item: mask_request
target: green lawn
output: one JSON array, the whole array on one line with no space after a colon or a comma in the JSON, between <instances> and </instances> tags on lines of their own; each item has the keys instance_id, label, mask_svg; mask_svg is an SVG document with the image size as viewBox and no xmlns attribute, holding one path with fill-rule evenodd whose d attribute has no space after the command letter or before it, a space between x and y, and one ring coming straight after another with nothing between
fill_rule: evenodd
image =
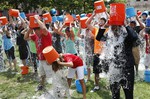
<instances>
[{"instance_id":1,"label":"green lawn","mask_svg":"<svg viewBox=\"0 0 150 99\"><path fill-rule=\"evenodd\" d=\"M0 73L0 98L3 99L30 99L34 96L39 96L44 92L36 92L35 89L38 84L38 82L34 77L32 73L30 73L22 78L21 74L14 74L12 71L8 70L8 71ZM108 84L105 79L102 79L100 82L101 88L102 89L97 92L93 93L90 93L90 91L93 87L94 83L93 81L93 77L92 75L92 80L87 82L86 84L87 88L87 99L111 99L111 95L110 90L107 89ZM135 83L134 94L134 99L149 99L150 95L150 83L146 83L141 81L139 81ZM73 98L71 99L82 99L82 94L76 92L75 86L73 83L71 89L75 90L71 97ZM121 99L125 99L124 96L123 91L121 91ZM50 88L51 86L47 84L47 88Z\"/></svg>"}]
</instances>

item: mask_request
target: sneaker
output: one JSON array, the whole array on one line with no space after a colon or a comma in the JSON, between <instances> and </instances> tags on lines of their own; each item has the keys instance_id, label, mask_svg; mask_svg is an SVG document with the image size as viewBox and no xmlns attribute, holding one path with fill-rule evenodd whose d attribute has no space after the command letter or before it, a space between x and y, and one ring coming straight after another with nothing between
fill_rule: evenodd
<instances>
[{"instance_id":1,"label":"sneaker","mask_svg":"<svg viewBox=\"0 0 150 99\"><path fill-rule=\"evenodd\" d=\"M38 85L36 91L41 91L45 88L44 87L43 85Z\"/></svg>"},{"instance_id":2,"label":"sneaker","mask_svg":"<svg viewBox=\"0 0 150 99\"><path fill-rule=\"evenodd\" d=\"M101 88L99 86L95 86L90 92L95 92L99 90Z\"/></svg>"}]
</instances>

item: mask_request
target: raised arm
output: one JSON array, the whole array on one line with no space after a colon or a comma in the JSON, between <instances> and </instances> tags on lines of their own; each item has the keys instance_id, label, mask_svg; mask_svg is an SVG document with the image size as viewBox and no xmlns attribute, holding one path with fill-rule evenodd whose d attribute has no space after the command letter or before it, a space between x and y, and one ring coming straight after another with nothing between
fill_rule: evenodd
<instances>
[{"instance_id":1,"label":"raised arm","mask_svg":"<svg viewBox=\"0 0 150 99\"><path fill-rule=\"evenodd\" d=\"M145 26L144 25L140 20L138 16L136 14L136 18L140 26L140 29L144 29Z\"/></svg>"},{"instance_id":2,"label":"raised arm","mask_svg":"<svg viewBox=\"0 0 150 99\"><path fill-rule=\"evenodd\" d=\"M29 28L31 29L28 29L24 35L24 39L26 40L30 40L31 38L30 39L30 34L34 33L33 32L33 29Z\"/></svg>"},{"instance_id":3,"label":"raised arm","mask_svg":"<svg viewBox=\"0 0 150 99\"><path fill-rule=\"evenodd\" d=\"M48 31L44 23L40 20L38 15L35 15L34 17L39 25L39 27L43 30L43 34L46 35L47 35Z\"/></svg>"}]
</instances>

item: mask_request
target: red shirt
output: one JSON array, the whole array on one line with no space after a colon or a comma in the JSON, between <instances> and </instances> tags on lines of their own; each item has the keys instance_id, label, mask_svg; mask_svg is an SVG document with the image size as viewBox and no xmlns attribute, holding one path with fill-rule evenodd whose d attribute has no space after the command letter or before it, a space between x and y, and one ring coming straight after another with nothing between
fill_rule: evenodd
<instances>
[{"instance_id":1,"label":"red shirt","mask_svg":"<svg viewBox=\"0 0 150 99\"><path fill-rule=\"evenodd\" d=\"M149 39L150 41L150 36L147 34L145 34L146 46L146 54L150 54L150 44L148 43L150 43Z\"/></svg>"},{"instance_id":2,"label":"red shirt","mask_svg":"<svg viewBox=\"0 0 150 99\"><path fill-rule=\"evenodd\" d=\"M83 62L81 58L73 54L68 54L70 53L66 54L63 54L64 61L67 62L73 62L73 67L71 68L76 68L82 66L83 66Z\"/></svg>"},{"instance_id":3,"label":"red shirt","mask_svg":"<svg viewBox=\"0 0 150 99\"><path fill-rule=\"evenodd\" d=\"M52 44L52 37L50 33L48 32L49 33L45 36L46 35L41 35L41 37L39 37L35 34L34 34L30 36L33 41L35 41L37 52L39 61L40 60L45 60L44 56L42 52L45 47L53 45Z\"/></svg>"}]
</instances>

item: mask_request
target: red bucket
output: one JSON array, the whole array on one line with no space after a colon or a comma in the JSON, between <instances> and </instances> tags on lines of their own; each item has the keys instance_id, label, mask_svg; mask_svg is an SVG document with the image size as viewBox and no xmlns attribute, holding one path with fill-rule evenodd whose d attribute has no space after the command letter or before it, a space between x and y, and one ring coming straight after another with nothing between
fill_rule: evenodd
<instances>
[{"instance_id":1,"label":"red bucket","mask_svg":"<svg viewBox=\"0 0 150 99\"><path fill-rule=\"evenodd\" d=\"M4 16L2 17L0 17L0 21L1 25L6 25L8 22L7 18Z\"/></svg>"},{"instance_id":2,"label":"red bucket","mask_svg":"<svg viewBox=\"0 0 150 99\"><path fill-rule=\"evenodd\" d=\"M47 23L51 22L52 21L52 17L51 17L50 13L45 13L44 15L43 13L44 22Z\"/></svg>"},{"instance_id":3,"label":"red bucket","mask_svg":"<svg viewBox=\"0 0 150 99\"><path fill-rule=\"evenodd\" d=\"M110 5L110 17L109 24L112 25L124 25L124 21L126 16L125 15L125 4L121 3L113 3L111 4Z\"/></svg>"},{"instance_id":4,"label":"red bucket","mask_svg":"<svg viewBox=\"0 0 150 99\"><path fill-rule=\"evenodd\" d=\"M101 1L96 1L94 2L95 12L97 13L101 13L106 11L105 5L103 0L99 0Z\"/></svg>"},{"instance_id":5,"label":"red bucket","mask_svg":"<svg viewBox=\"0 0 150 99\"><path fill-rule=\"evenodd\" d=\"M59 58L59 54L58 53L53 47L54 46L49 46L45 48L44 47L43 53L46 60L49 64L54 63L52 62L56 61L57 58Z\"/></svg>"},{"instance_id":6,"label":"red bucket","mask_svg":"<svg viewBox=\"0 0 150 99\"><path fill-rule=\"evenodd\" d=\"M22 69L21 74L24 75L29 73L29 67L27 66L21 66L21 71Z\"/></svg>"},{"instance_id":7,"label":"red bucket","mask_svg":"<svg viewBox=\"0 0 150 99\"><path fill-rule=\"evenodd\" d=\"M15 9L10 9L9 12L10 17L11 16L18 17L19 15L19 10Z\"/></svg>"},{"instance_id":8,"label":"red bucket","mask_svg":"<svg viewBox=\"0 0 150 99\"><path fill-rule=\"evenodd\" d=\"M85 29L83 28L87 28L86 24L84 23L87 21L88 17L84 17L80 19L81 27L81 28Z\"/></svg>"},{"instance_id":9,"label":"red bucket","mask_svg":"<svg viewBox=\"0 0 150 99\"><path fill-rule=\"evenodd\" d=\"M30 28L35 28L39 27L39 24L37 23L35 18L33 17L35 16L30 16L29 19L30 26L29 24Z\"/></svg>"},{"instance_id":10,"label":"red bucket","mask_svg":"<svg viewBox=\"0 0 150 99\"><path fill-rule=\"evenodd\" d=\"M64 21L66 26L70 26L70 22L71 24L74 20L74 18L69 14L67 14L66 17L65 21Z\"/></svg>"}]
</instances>

